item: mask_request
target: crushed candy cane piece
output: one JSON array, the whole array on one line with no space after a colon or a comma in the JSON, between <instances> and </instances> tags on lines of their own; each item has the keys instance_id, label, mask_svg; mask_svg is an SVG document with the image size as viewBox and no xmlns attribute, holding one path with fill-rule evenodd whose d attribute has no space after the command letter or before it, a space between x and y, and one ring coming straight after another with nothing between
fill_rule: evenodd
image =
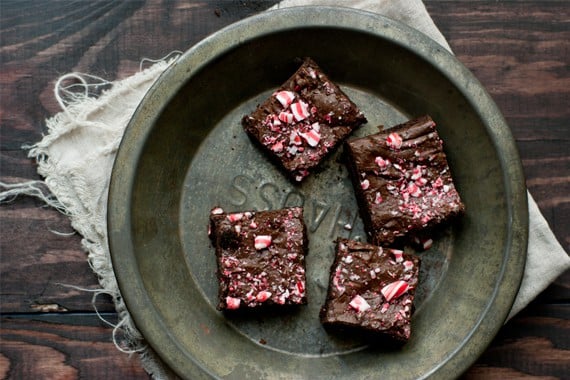
<instances>
[{"instance_id":1,"label":"crushed candy cane piece","mask_svg":"<svg viewBox=\"0 0 570 380\"><path fill-rule=\"evenodd\" d=\"M422 192L419 186L412 182L408 184L407 191L412 197L420 197L422 194Z\"/></svg>"},{"instance_id":2,"label":"crushed candy cane piece","mask_svg":"<svg viewBox=\"0 0 570 380\"><path fill-rule=\"evenodd\" d=\"M302 145L302 141L301 138L298 133L297 130L294 130L290 132L289 143L291 145Z\"/></svg>"},{"instance_id":3,"label":"crushed candy cane piece","mask_svg":"<svg viewBox=\"0 0 570 380\"><path fill-rule=\"evenodd\" d=\"M364 190L368 189L370 185L370 183L368 179L364 179L366 180L361 181L361 188Z\"/></svg>"},{"instance_id":4,"label":"crushed candy cane piece","mask_svg":"<svg viewBox=\"0 0 570 380\"><path fill-rule=\"evenodd\" d=\"M379 204L383 202L383 199L380 192L376 192L374 202L375 204Z\"/></svg>"},{"instance_id":5,"label":"crushed candy cane piece","mask_svg":"<svg viewBox=\"0 0 570 380\"><path fill-rule=\"evenodd\" d=\"M271 292L267 291L261 291L257 294L256 299L259 302L263 302L270 298L272 294Z\"/></svg>"},{"instance_id":6,"label":"crushed candy cane piece","mask_svg":"<svg viewBox=\"0 0 570 380\"><path fill-rule=\"evenodd\" d=\"M232 214L228 214L227 217L228 220L233 223L234 222L236 222L242 219L243 217L243 213L236 213Z\"/></svg>"},{"instance_id":7,"label":"crushed candy cane piece","mask_svg":"<svg viewBox=\"0 0 570 380\"><path fill-rule=\"evenodd\" d=\"M260 250L268 248L271 245L272 241L272 237L269 235L259 235L255 237L254 241L254 245L255 249Z\"/></svg>"},{"instance_id":8,"label":"crushed candy cane piece","mask_svg":"<svg viewBox=\"0 0 570 380\"><path fill-rule=\"evenodd\" d=\"M240 306L241 301L239 298L229 297L230 296L226 297L226 303L227 309L234 310L239 308Z\"/></svg>"},{"instance_id":9,"label":"crushed candy cane piece","mask_svg":"<svg viewBox=\"0 0 570 380\"><path fill-rule=\"evenodd\" d=\"M282 111L284 112L280 112L278 116L278 119L283 122L289 124L293 122L293 118L294 118L293 114L290 112Z\"/></svg>"},{"instance_id":10,"label":"crushed candy cane piece","mask_svg":"<svg viewBox=\"0 0 570 380\"><path fill-rule=\"evenodd\" d=\"M274 94L276 98L281 104L284 108L286 108L291 104L295 97L294 93L290 91L279 91Z\"/></svg>"},{"instance_id":11,"label":"crushed candy cane piece","mask_svg":"<svg viewBox=\"0 0 570 380\"><path fill-rule=\"evenodd\" d=\"M304 294L305 286L304 288L304 283L301 281L297 281L296 285L296 289L299 296L300 295Z\"/></svg>"},{"instance_id":12,"label":"crushed candy cane piece","mask_svg":"<svg viewBox=\"0 0 570 380\"><path fill-rule=\"evenodd\" d=\"M270 147L272 151L277 153L283 151L283 144L281 140L279 141L278 141Z\"/></svg>"},{"instance_id":13,"label":"crushed candy cane piece","mask_svg":"<svg viewBox=\"0 0 570 380\"><path fill-rule=\"evenodd\" d=\"M310 116L307 103L306 103L302 101L299 101L292 104L291 105L291 110L296 121L301 121L305 119Z\"/></svg>"},{"instance_id":14,"label":"crushed candy cane piece","mask_svg":"<svg viewBox=\"0 0 570 380\"><path fill-rule=\"evenodd\" d=\"M391 250L394 256L397 263L399 263L403 261L403 251L401 250L393 249Z\"/></svg>"},{"instance_id":15,"label":"crushed candy cane piece","mask_svg":"<svg viewBox=\"0 0 570 380\"><path fill-rule=\"evenodd\" d=\"M383 294L387 301L397 298L407 292L409 288L409 284L404 281L400 280L391 283L385 286L381 289L381 293Z\"/></svg>"},{"instance_id":16,"label":"crushed candy cane piece","mask_svg":"<svg viewBox=\"0 0 570 380\"><path fill-rule=\"evenodd\" d=\"M386 143L390 148L395 149L400 149L402 145L403 141L402 137L397 133L393 132L388 135L388 136L386 140Z\"/></svg>"},{"instance_id":17,"label":"crushed candy cane piece","mask_svg":"<svg viewBox=\"0 0 570 380\"><path fill-rule=\"evenodd\" d=\"M414 266L413 262L409 260L407 260L403 262L404 270L406 272L411 270Z\"/></svg>"},{"instance_id":18,"label":"crushed candy cane piece","mask_svg":"<svg viewBox=\"0 0 570 380\"><path fill-rule=\"evenodd\" d=\"M382 157L378 156L375 159L375 163L382 169L384 169L388 167L390 163L391 162L387 159L383 159Z\"/></svg>"},{"instance_id":19,"label":"crushed candy cane piece","mask_svg":"<svg viewBox=\"0 0 570 380\"><path fill-rule=\"evenodd\" d=\"M214 215L219 215L224 213L224 210L220 207L216 207L211 210L211 214Z\"/></svg>"},{"instance_id":20,"label":"crushed candy cane piece","mask_svg":"<svg viewBox=\"0 0 570 380\"><path fill-rule=\"evenodd\" d=\"M312 124L311 127L311 128L317 132L320 132L320 126L318 122L316 122Z\"/></svg>"},{"instance_id":21,"label":"crushed candy cane piece","mask_svg":"<svg viewBox=\"0 0 570 380\"><path fill-rule=\"evenodd\" d=\"M321 137L319 132L315 130L311 130L306 133L299 133L302 138L311 146L313 147L317 146L319 142Z\"/></svg>"},{"instance_id":22,"label":"crushed candy cane piece","mask_svg":"<svg viewBox=\"0 0 570 380\"><path fill-rule=\"evenodd\" d=\"M357 295L351 300L352 301L348 304L358 312L363 312L367 310L371 307L364 298L359 295Z\"/></svg>"}]
</instances>

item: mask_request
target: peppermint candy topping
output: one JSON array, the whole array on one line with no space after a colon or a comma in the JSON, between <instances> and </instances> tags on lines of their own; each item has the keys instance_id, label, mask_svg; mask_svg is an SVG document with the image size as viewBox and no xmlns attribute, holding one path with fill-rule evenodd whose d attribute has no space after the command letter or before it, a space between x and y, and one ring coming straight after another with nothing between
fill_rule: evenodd
<instances>
[{"instance_id":1,"label":"peppermint candy topping","mask_svg":"<svg viewBox=\"0 0 570 380\"><path fill-rule=\"evenodd\" d=\"M306 133L299 133L299 134L309 145L313 147L317 146L319 142L321 137L319 132L313 129L314 130L311 130Z\"/></svg>"},{"instance_id":2,"label":"peppermint candy topping","mask_svg":"<svg viewBox=\"0 0 570 380\"><path fill-rule=\"evenodd\" d=\"M227 310L228 309L234 310L239 308L240 306L241 301L239 298L229 297L229 296L225 298Z\"/></svg>"},{"instance_id":3,"label":"peppermint candy topping","mask_svg":"<svg viewBox=\"0 0 570 380\"><path fill-rule=\"evenodd\" d=\"M351 300L352 301L348 304L358 312L363 312L371 308L370 307L370 306L364 298L359 295L357 295Z\"/></svg>"},{"instance_id":4,"label":"peppermint candy topping","mask_svg":"<svg viewBox=\"0 0 570 380\"><path fill-rule=\"evenodd\" d=\"M217 207L213 209L212 208L211 213L213 215L219 215L224 213L224 211L221 207Z\"/></svg>"},{"instance_id":5,"label":"peppermint candy topping","mask_svg":"<svg viewBox=\"0 0 570 380\"><path fill-rule=\"evenodd\" d=\"M263 302L270 298L272 294L271 292L267 291L261 291L257 294L256 299L259 302Z\"/></svg>"},{"instance_id":6,"label":"peppermint candy topping","mask_svg":"<svg viewBox=\"0 0 570 380\"><path fill-rule=\"evenodd\" d=\"M260 250L268 248L271 245L272 241L272 237L269 235L260 235L255 237L254 242L254 246L256 250Z\"/></svg>"},{"instance_id":7,"label":"peppermint candy topping","mask_svg":"<svg viewBox=\"0 0 570 380\"><path fill-rule=\"evenodd\" d=\"M390 161L379 156L378 155L375 159L375 163L382 169L383 169L387 168L390 163Z\"/></svg>"},{"instance_id":8,"label":"peppermint candy topping","mask_svg":"<svg viewBox=\"0 0 570 380\"><path fill-rule=\"evenodd\" d=\"M403 141L402 137L397 133L393 132L388 135L386 142L387 146L393 149L400 149L402 145Z\"/></svg>"},{"instance_id":9,"label":"peppermint candy topping","mask_svg":"<svg viewBox=\"0 0 570 380\"><path fill-rule=\"evenodd\" d=\"M407 192L413 197L420 197L422 194L422 192L418 185L414 184L416 183L410 182L407 188Z\"/></svg>"},{"instance_id":10,"label":"peppermint candy topping","mask_svg":"<svg viewBox=\"0 0 570 380\"><path fill-rule=\"evenodd\" d=\"M227 217L228 220L233 223L234 222L236 222L242 219L243 217L243 213L236 213L232 214L228 214Z\"/></svg>"},{"instance_id":11,"label":"peppermint candy topping","mask_svg":"<svg viewBox=\"0 0 570 380\"><path fill-rule=\"evenodd\" d=\"M411 178L412 180L416 180L422 177L422 169L420 166L416 166L416 167L412 169L412 174Z\"/></svg>"},{"instance_id":12,"label":"peppermint candy topping","mask_svg":"<svg viewBox=\"0 0 570 380\"><path fill-rule=\"evenodd\" d=\"M294 93L290 91L281 91L274 94L274 95L284 108L286 108L291 104L295 97Z\"/></svg>"},{"instance_id":13,"label":"peppermint candy topping","mask_svg":"<svg viewBox=\"0 0 570 380\"><path fill-rule=\"evenodd\" d=\"M403 261L403 251L395 249L392 249L392 252L394 256L397 263L399 263Z\"/></svg>"},{"instance_id":14,"label":"peppermint candy topping","mask_svg":"<svg viewBox=\"0 0 570 380\"><path fill-rule=\"evenodd\" d=\"M307 103L306 103L302 101L298 101L298 102L291 104L291 110L296 121L301 121L310 116Z\"/></svg>"},{"instance_id":15,"label":"peppermint candy topping","mask_svg":"<svg viewBox=\"0 0 570 380\"><path fill-rule=\"evenodd\" d=\"M297 294L299 295L303 295L304 293L305 287L303 282L301 281L297 281L296 286Z\"/></svg>"},{"instance_id":16,"label":"peppermint candy topping","mask_svg":"<svg viewBox=\"0 0 570 380\"><path fill-rule=\"evenodd\" d=\"M279 120L289 124L293 122L293 115L291 112L283 111L279 113L278 118Z\"/></svg>"},{"instance_id":17,"label":"peppermint candy topping","mask_svg":"<svg viewBox=\"0 0 570 380\"><path fill-rule=\"evenodd\" d=\"M382 293L388 302L393 299L399 297L408 291L409 287L408 283L404 281L400 280L391 283L385 286L381 289L381 293Z\"/></svg>"},{"instance_id":18,"label":"peppermint candy topping","mask_svg":"<svg viewBox=\"0 0 570 380\"><path fill-rule=\"evenodd\" d=\"M406 272L410 271L414 266L413 262L409 260L407 260L403 262L404 270Z\"/></svg>"},{"instance_id":19,"label":"peppermint candy topping","mask_svg":"<svg viewBox=\"0 0 570 380\"><path fill-rule=\"evenodd\" d=\"M282 141L278 141L270 147L272 151L277 153L282 151L283 149L283 145Z\"/></svg>"},{"instance_id":20,"label":"peppermint candy topping","mask_svg":"<svg viewBox=\"0 0 570 380\"><path fill-rule=\"evenodd\" d=\"M374 202L375 204L379 204L383 202L383 199L380 192L376 192Z\"/></svg>"},{"instance_id":21,"label":"peppermint candy topping","mask_svg":"<svg viewBox=\"0 0 570 380\"><path fill-rule=\"evenodd\" d=\"M301 138L298 133L297 130L294 130L290 132L289 143L291 145L302 145L302 141Z\"/></svg>"},{"instance_id":22,"label":"peppermint candy topping","mask_svg":"<svg viewBox=\"0 0 570 380\"><path fill-rule=\"evenodd\" d=\"M364 190L368 189L370 185L370 183L368 179L366 179L361 182L361 188Z\"/></svg>"}]
</instances>

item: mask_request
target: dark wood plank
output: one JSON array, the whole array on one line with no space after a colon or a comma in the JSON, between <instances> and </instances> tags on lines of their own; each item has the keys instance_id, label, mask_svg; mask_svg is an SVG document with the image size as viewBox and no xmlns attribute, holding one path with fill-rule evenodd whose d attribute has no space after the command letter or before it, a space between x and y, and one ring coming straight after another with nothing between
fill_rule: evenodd
<instances>
[{"instance_id":1,"label":"dark wood plank","mask_svg":"<svg viewBox=\"0 0 570 380\"><path fill-rule=\"evenodd\" d=\"M568 52L570 48L570 8L565 1L505 1L501 2L481 1L426 1L427 8L459 59L474 73L487 89L503 113L511 128L519 149L529 189L565 250L570 251L570 189L570 115L570 69L568 65Z\"/></svg>"},{"instance_id":2,"label":"dark wood plank","mask_svg":"<svg viewBox=\"0 0 570 380\"><path fill-rule=\"evenodd\" d=\"M58 316L46 315L38 315L34 317L13 316L3 317L1 323L0 339L3 343L0 350L0 374L9 374L8 378L47 378L46 375L64 375L70 378L91 378L124 379L147 378L146 374L140 369L137 357L117 353L110 337L110 329L93 315L78 315L71 314ZM565 379L570 371L569 351L570 347L570 305L532 305L504 326L490 347L481 357L461 378L466 379L480 379L529 378L534 376ZM115 322L114 315L105 315L111 322Z\"/></svg>"},{"instance_id":3,"label":"dark wood plank","mask_svg":"<svg viewBox=\"0 0 570 380\"><path fill-rule=\"evenodd\" d=\"M536 376L562 379L567 377L570 373L570 305L559 305L539 306L532 304L526 309L506 324L492 343L489 349L482 355L474 366L465 374L464 379L482 379L528 378Z\"/></svg>"},{"instance_id":4,"label":"dark wood plank","mask_svg":"<svg viewBox=\"0 0 570 380\"><path fill-rule=\"evenodd\" d=\"M58 323L54 323L24 319L2 318L0 323L2 327L0 331L0 378L7 379L140 379L149 378L142 367L138 356L119 353L111 340L110 328L93 317L83 318L82 323L70 323L64 319L60 319ZM68 319L76 318L82 319L72 315Z\"/></svg>"}]
</instances>

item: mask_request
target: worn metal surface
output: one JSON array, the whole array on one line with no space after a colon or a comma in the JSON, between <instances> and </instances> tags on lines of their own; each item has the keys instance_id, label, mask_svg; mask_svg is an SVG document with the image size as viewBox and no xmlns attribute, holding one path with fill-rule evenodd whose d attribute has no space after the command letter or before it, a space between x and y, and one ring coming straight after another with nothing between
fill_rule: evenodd
<instances>
[{"instance_id":1,"label":"worn metal surface","mask_svg":"<svg viewBox=\"0 0 570 380\"><path fill-rule=\"evenodd\" d=\"M390 20L363 12L326 8L305 8L269 12L228 27L189 50L168 70L151 90L127 129L113 172L109 205L109 231L113 262L123 295L139 329L162 358L181 375L190 378L330 378L453 377L468 368L489 343L503 323L518 288L524 267L527 233L526 196L520 163L510 132L496 106L474 77L452 56L423 35ZM439 237L434 247L426 253L411 341L402 350L388 351L324 331L316 318L324 297L334 237L363 235L346 170L338 160L339 151L325 162L321 171L299 186L291 183L252 145L242 131L238 120L296 70L295 57L312 56L361 108L370 121L354 135L372 133L378 124L390 126L412 116L428 113L436 120L458 188L467 207L467 215ZM304 204L311 248L307 261L309 306L284 313L244 317L228 317L215 310L216 284L214 255L206 233L208 210L216 204L229 210L277 208L287 204ZM348 222L355 228L349 231L341 227Z\"/></svg>"}]
</instances>

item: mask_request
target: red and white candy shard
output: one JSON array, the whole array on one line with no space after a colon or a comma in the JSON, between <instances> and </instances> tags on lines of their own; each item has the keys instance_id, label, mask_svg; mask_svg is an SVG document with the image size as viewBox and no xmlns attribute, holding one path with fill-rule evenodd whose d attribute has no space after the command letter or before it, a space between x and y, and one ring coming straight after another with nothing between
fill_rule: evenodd
<instances>
[{"instance_id":1,"label":"red and white candy shard","mask_svg":"<svg viewBox=\"0 0 570 380\"><path fill-rule=\"evenodd\" d=\"M284 111L279 113L278 118L279 120L289 124L293 122L293 113Z\"/></svg>"},{"instance_id":2,"label":"red and white candy shard","mask_svg":"<svg viewBox=\"0 0 570 380\"><path fill-rule=\"evenodd\" d=\"M283 149L283 145L282 141L277 141L276 143L271 146L271 150L275 152L281 152Z\"/></svg>"},{"instance_id":3,"label":"red and white candy shard","mask_svg":"<svg viewBox=\"0 0 570 380\"><path fill-rule=\"evenodd\" d=\"M236 213L232 214L228 214L227 217L228 220L233 223L234 222L236 222L242 219L243 217L243 213Z\"/></svg>"},{"instance_id":4,"label":"red and white candy shard","mask_svg":"<svg viewBox=\"0 0 570 380\"><path fill-rule=\"evenodd\" d=\"M366 179L361 182L361 188L364 190L368 189L370 185L370 183L368 179Z\"/></svg>"},{"instance_id":5,"label":"red and white candy shard","mask_svg":"<svg viewBox=\"0 0 570 380\"><path fill-rule=\"evenodd\" d=\"M408 283L404 281L400 280L391 283L385 286L381 289L381 293L382 293L388 302L393 299L399 297L408 291L409 287Z\"/></svg>"},{"instance_id":6,"label":"red and white candy shard","mask_svg":"<svg viewBox=\"0 0 570 380\"><path fill-rule=\"evenodd\" d=\"M413 197L420 197L422 194L422 192L418 185L412 182L410 182L407 188L407 192Z\"/></svg>"},{"instance_id":7,"label":"red and white candy shard","mask_svg":"<svg viewBox=\"0 0 570 380\"><path fill-rule=\"evenodd\" d=\"M319 142L321 137L319 132L315 130L311 130L305 133L299 133L302 138L311 146L313 147L317 146Z\"/></svg>"},{"instance_id":8,"label":"red and white candy shard","mask_svg":"<svg viewBox=\"0 0 570 380\"><path fill-rule=\"evenodd\" d=\"M390 161L388 160L386 160L379 156L378 155L375 159L375 163L382 169L384 169L389 165Z\"/></svg>"},{"instance_id":9,"label":"red and white candy shard","mask_svg":"<svg viewBox=\"0 0 570 380\"><path fill-rule=\"evenodd\" d=\"M256 299L259 302L263 302L270 298L272 294L271 292L265 291L261 291L257 294Z\"/></svg>"},{"instance_id":10,"label":"red and white candy shard","mask_svg":"<svg viewBox=\"0 0 570 380\"><path fill-rule=\"evenodd\" d=\"M393 249L392 252L395 258L395 261L399 263L403 261L403 251L395 249Z\"/></svg>"},{"instance_id":11,"label":"red and white candy shard","mask_svg":"<svg viewBox=\"0 0 570 380\"><path fill-rule=\"evenodd\" d=\"M400 149L402 145L403 141L402 137L397 133L393 132L388 135L388 136L386 140L386 143L390 148L395 149Z\"/></svg>"},{"instance_id":12,"label":"red and white candy shard","mask_svg":"<svg viewBox=\"0 0 570 380\"><path fill-rule=\"evenodd\" d=\"M273 238L269 235L260 235L255 237L254 241L254 245L255 249L260 250L268 248L271 244Z\"/></svg>"},{"instance_id":13,"label":"red and white candy shard","mask_svg":"<svg viewBox=\"0 0 570 380\"><path fill-rule=\"evenodd\" d=\"M375 204L379 204L383 202L383 199L380 192L376 192L374 202Z\"/></svg>"},{"instance_id":14,"label":"red and white candy shard","mask_svg":"<svg viewBox=\"0 0 570 380\"><path fill-rule=\"evenodd\" d=\"M292 130L289 137L289 144L292 145L302 145L302 141L301 138L298 133L297 130Z\"/></svg>"},{"instance_id":15,"label":"red and white candy shard","mask_svg":"<svg viewBox=\"0 0 570 380\"><path fill-rule=\"evenodd\" d=\"M296 290L297 288L298 295L302 296L304 293L304 288L305 290L304 283L301 281L297 281L296 286Z\"/></svg>"},{"instance_id":16,"label":"red and white candy shard","mask_svg":"<svg viewBox=\"0 0 570 380\"><path fill-rule=\"evenodd\" d=\"M412 174L411 178L412 180L416 180L422 177L422 169L420 166L416 166L416 167L412 169Z\"/></svg>"},{"instance_id":17,"label":"red and white candy shard","mask_svg":"<svg viewBox=\"0 0 570 380\"><path fill-rule=\"evenodd\" d=\"M307 103L306 103L302 101L299 101L292 104L291 105L291 110L295 119L295 120L300 121L310 116Z\"/></svg>"},{"instance_id":18,"label":"red and white candy shard","mask_svg":"<svg viewBox=\"0 0 570 380\"><path fill-rule=\"evenodd\" d=\"M363 312L371 308L370 307L370 306L364 298L359 295L357 295L351 300L352 301L348 304L358 312Z\"/></svg>"},{"instance_id":19,"label":"red and white candy shard","mask_svg":"<svg viewBox=\"0 0 570 380\"><path fill-rule=\"evenodd\" d=\"M280 91L274 94L276 98L281 104L284 108L286 108L291 104L295 97L294 93L290 91Z\"/></svg>"},{"instance_id":20,"label":"red and white candy shard","mask_svg":"<svg viewBox=\"0 0 570 380\"><path fill-rule=\"evenodd\" d=\"M430 238L425 240L424 240L422 244L424 250L427 250L431 248L433 244L433 240Z\"/></svg>"},{"instance_id":21,"label":"red and white candy shard","mask_svg":"<svg viewBox=\"0 0 570 380\"><path fill-rule=\"evenodd\" d=\"M226 305L227 309L232 309L230 310L238 309L240 306L241 300L238 298L231 297L227 296L225 302L226 300Z\"/></svg>"},{"instance_id":22,"label":"red and white candy shard","mask_svg":"<svg viewBox=\"0 0 570 380\"><path fill-rule=\"evenodd\" d=\"M222 208L218 207L217 207L211 210L211 212L212 215L219 215L223 213L224 212Z\"/></svg>"},{"instance_id":23,"label":"red and white candy shard","mask_svg":"<svg viewBox=\"0 0 570 380\"><path fill-rule=\"evenodd\" d=\"M403 262L404 270L406 272L412 269L414 266L413 262L409 260L407 260Z\"/></svg>"}]
</instances>

